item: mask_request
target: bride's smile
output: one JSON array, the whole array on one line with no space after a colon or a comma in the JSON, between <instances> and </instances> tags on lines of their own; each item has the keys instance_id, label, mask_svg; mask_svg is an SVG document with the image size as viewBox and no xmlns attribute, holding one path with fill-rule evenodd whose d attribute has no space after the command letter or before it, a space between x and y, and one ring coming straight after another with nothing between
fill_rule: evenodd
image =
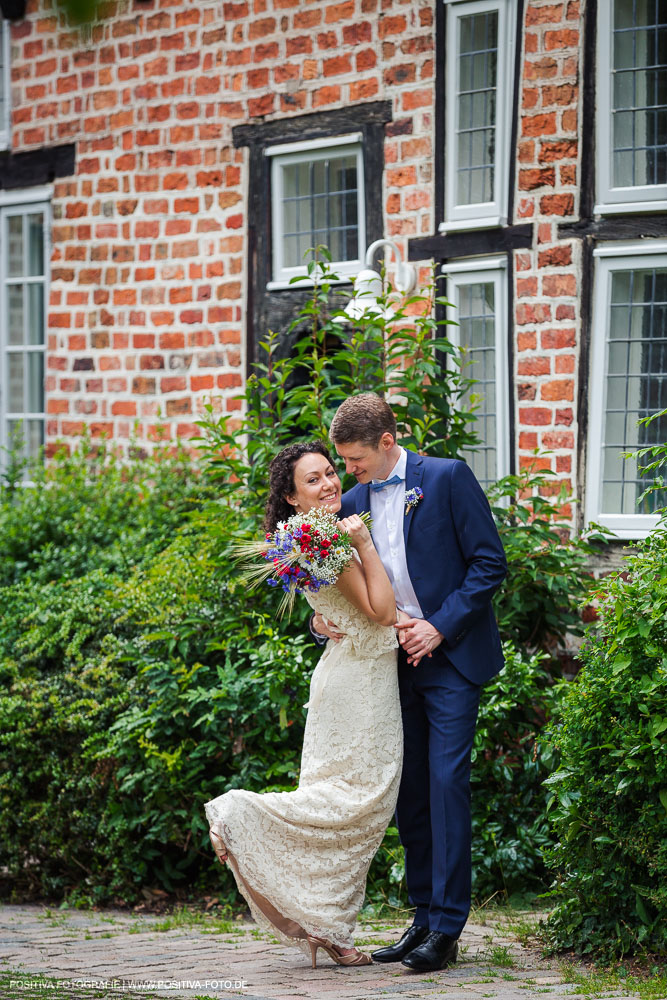
<instances>
[{"instance_id":1,"label":"bride's smile","mask_svg":"<svg viewBox=\"0 0 667 1000\"><path fill-rule=\"evenodd\" d=\"M341 483L335 469L323 454L315 453L308 453L298 460L294 467L294 492L286 497L287 501L299 512L307 512L315 506L325 506L334 511L339 510L341 505Z\"/></svg>"}]
</instances>

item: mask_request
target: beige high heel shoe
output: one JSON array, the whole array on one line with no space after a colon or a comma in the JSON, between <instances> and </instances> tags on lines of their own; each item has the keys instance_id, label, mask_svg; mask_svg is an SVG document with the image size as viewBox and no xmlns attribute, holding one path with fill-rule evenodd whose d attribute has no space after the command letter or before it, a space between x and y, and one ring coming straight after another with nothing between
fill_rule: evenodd
<instances>
[{"instance_id":1,"label":"beige high heel shoe","mask_svg":"<svg viewBox=\"0 0 667 1000\"><path fill-rule=\"evenodd\" d=\"M336 964L343 966L364 966L372 964L370 956L355 949L354 953L345 955L341 954L335 946L329 942L319 938L309 935L305 935L311 950L312 969L316 969L316 958L318 948L322 948Z\"/></svg>"}]
</instances>

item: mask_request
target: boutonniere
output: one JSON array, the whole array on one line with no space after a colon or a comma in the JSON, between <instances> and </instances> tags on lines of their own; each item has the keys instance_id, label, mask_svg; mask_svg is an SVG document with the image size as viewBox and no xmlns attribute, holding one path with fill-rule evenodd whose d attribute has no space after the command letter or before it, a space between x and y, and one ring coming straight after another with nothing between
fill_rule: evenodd
<instances>
[{"instance_id":1,"label":"boutonniere","mask_svg":"<svg viewBox=\"0 0 667 1000\"><path fill-rule=\"evenodd\" d=\"M412 508L416 507L423 498L423 490L419 487L415 487L405 492L405 515L407 515Z\"/></svg>"}]
</instances>

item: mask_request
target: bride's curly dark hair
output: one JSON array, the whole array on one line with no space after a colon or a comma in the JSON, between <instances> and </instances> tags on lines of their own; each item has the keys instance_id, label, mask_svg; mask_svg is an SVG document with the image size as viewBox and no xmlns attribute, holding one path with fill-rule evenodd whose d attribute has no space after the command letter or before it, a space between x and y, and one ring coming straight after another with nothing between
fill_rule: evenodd
<instances>
[{"instance_id":1,"label":"bride's curly dark hair","mask_svg":"<svg viewBox=\"0 0 667 1000\"><path fill-rule=\"evenodd\" d=\"M286 520L294 513L294 508L286 499L287 495L294 493L295 488L294 477L294 468L299 459L310 453L322 454L333 466L332 458L325 444L320 441L314 440L306 442L300 442L287 446L271 461L269 468L269 494L265 511L264 527L266 531L273 531L278 522Z\"/></svg>"}]
</instances>

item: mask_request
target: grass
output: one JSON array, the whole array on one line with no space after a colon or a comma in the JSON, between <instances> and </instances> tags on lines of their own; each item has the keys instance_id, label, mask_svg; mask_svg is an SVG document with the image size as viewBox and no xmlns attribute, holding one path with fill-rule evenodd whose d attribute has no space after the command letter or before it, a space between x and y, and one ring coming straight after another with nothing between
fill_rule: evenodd
<instances>
[{"instance_id":1,"label":"grass","mask_svg":"<svg viewBox=\"0 0 667 1000\"><path fill-rule=\"evenodd\" d=\"M503 945L494 945L487 954L488 959L492 965L502 968L511 968L515 966L515 961L508 947Z\"/></svg>"},{"instance_id":2,"label":"grass","mask_svg":"<svg viewBox=\"0 0 667 1000\"><path fill-rule=\"evenodd\" d=\"M615 970L596 969L592 970L581 970L567 963L562 963L560 970L564 982L573 985L572 993L583 994L590 997L607 996L610 991L621 990L627 994L636 994L643 1000L662 1000L667 997L667 971L654 967L645 975L626 974L622 968Z\"/></svg>"}]
</instances>

